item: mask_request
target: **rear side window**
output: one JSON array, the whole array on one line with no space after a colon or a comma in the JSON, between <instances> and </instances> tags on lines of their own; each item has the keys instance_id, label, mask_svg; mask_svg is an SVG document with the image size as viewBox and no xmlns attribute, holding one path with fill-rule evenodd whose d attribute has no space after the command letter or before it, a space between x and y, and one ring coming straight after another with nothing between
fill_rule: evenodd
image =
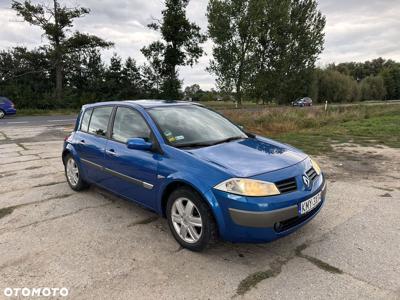
<instances>
[{"instance_id":1,"label":"rear side window","mask_svg":"<svg viewBox=\"0 0 400 300\"><path fill-rule=\"evenodd\" d=\"M118 107L115 117L112 135L113 139L120 142L126 143L128 139L135 138L142 138L149 142L151 131L144 119L140 113L132 109L124 107Z\"/></svg>"},{"instance_id":2,"label":"rear side window","mask_svg":"<svg viewBox=\"0 0 400 300\"><path fill-rule=\"evenodd\" d=\"M107 129L111 113L112 113L113 107L108 106L106 107L99 107L94 109L92 115L90 122L89 129L89 133L105 136L107 133Z\"/></svg>"},{"instance_id":3,"label":"rear side window","mask_svg":"<svg viewBox=\"0 0 400 300\"><path fill-rule=\"evenodd\" d=\"M92 113L92 109L89 109L85 111L82 119L81 124L80 130L84 132L88 132L90 118Z\"/></svg>"}]
</instances>

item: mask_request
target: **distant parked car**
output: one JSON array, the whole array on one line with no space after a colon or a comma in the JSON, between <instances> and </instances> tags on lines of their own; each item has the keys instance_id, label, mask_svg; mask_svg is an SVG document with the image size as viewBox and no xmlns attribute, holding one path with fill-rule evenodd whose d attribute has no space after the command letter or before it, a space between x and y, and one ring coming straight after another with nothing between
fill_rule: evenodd
<instances>
[{"instance_id":1,"label":"distant parked car","mask_svg":"<svg viewBox=\"0 0 400 300\"><path fill-rule=\"evenodd\" d=\"M12 115L16 114L16 110L14 105L12 101L5 97L0 97L0 119L4 118L5 115Z\"/></svg>"},{"instance_id":2,"label":"distant parked car","mask_svg":"<svg viewBox=\"0 0 400 300\"><path fill-rule=\"evenodd\" d=\"M292 106L304 107L307 106L312 106L313 102L311 98L307 97L303 97L305 98L301 98L296 100L292 102Z\"/></svg>"}]
</instances>

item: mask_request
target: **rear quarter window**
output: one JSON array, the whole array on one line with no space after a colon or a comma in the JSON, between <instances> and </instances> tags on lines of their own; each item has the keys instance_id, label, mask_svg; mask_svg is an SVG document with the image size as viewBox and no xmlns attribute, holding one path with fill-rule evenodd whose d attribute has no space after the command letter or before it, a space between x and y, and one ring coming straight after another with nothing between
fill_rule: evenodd
<instances>
[{"instance_id":1,"label":"rear quarter window","mask_svg":"<svg viewBox=\"0 0 400 300\"><path fill-rule=\"evenodd\" d=\"M90 133L102 136L106 136L107 132L108 125L113 108L114 107L108 106L104 107L102 107L94 108L90 121L89 128L89 133Z\"/></svg>"},{"instance_id":2,"label":"rear quarter window","mask_svg":"<svg viewBox=\"0 0 400 300\"><path fill-rule=\"evenodd\" d=\"M89 123L91 115L93 110L91 109L89 109L85 111L81 122L80 131L87 132L88 132L89 127Z\"/></svg>"}]
</instances>

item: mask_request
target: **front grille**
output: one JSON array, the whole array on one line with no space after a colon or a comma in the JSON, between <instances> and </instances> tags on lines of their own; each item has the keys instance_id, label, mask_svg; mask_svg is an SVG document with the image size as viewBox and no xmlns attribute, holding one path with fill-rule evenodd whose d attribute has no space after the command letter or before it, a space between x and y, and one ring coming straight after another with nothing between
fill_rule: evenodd
<instances>
[{"instance_id":1,"label":"front grille","mask_svg":"<svg viewBox=\"0 0 400 300\"><path fill-rule=\"evenodd\" d=\"M302 223L314 215L321 207L323 203L322 202L316 207L305 215L299 216L280 222L276 223L274 227L275 231L279 233L290 229Z\"/></svg>"},{"instance_id":2,"label":"front grille","mask_svg":"<svg viewBox=\"0 0 400 300\"><path fill-rule=\"evenodd\" d=\"M280 192L281 194L288 193L292 192L297 190L297 184L295 178L290 178L276 183L275 184Z\"/></svg>"},{"instance_id":3,"label":"front grille","mask_svg":"<svg viewBox=\"0 0 400 300\"><path fill-rule=\"evenodd\" d=\"M309 177L311 181L314 181L317 177L318 175L314 168L310 168L306 173L308 177Z\"/></svg>"}]
</instances>

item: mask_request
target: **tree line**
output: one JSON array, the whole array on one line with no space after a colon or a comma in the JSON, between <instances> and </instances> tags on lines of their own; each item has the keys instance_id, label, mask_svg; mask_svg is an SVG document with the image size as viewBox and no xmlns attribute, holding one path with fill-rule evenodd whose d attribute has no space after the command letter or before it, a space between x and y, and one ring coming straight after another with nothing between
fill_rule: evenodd
<instances>
[{"instance_id":1,"label":"tree line","mask_svg":"<svg viewBox=\"0 0 400 300\"><path fill-rule=\"evenodd\" d=\"M147 27L160 33L160 39L140 49L147 61L140 66L132 56L124 60L115 53L107 63L101 56L101 50L113 47L113 43L92 35L73 30L74 21L91 13L88 8L68 7L57 0L35 4L28 1L11 1L11 6L24 21L41 28L46 42L34 49L16 47L0 51L0 94L14 100L18 107L37 108L77 107L83 104L96 101L149 98L174 99L190 98L196 101L227 100L265 102L287 103L299 97L309 96L318 101L342 102L375 99L400 99L400 65L392 60L377 59L369 62L334 64L322 69L315 66L319 54L323 51L325 18L319 10L315 0L209 0L207 11L208 25L207 32L202 32L199 26L188 19L186 15L189 0L165 0L160 20L156 20ZM213 43L212 58L207 71L216 76L217 90L202 91L197 84L183 90L179 72L180 66L193 66L204 53L202 45L209 38Z\"/></svg>"}]
</instances>

